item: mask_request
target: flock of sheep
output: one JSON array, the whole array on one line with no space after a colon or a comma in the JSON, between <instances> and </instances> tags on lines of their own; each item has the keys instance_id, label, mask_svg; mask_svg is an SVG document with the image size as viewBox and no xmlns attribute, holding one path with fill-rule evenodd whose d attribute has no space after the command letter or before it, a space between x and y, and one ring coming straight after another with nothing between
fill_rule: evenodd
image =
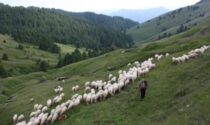
<instances>
[{"instance_id":1,"label":"flock of sheep","mask_svg":"<svg viewBox=\"0 0 210 125\"><path fill-rule=\"evenodd\" d=\"M92 104L102 100L104 100L111 96L113 96L117 93L121 92L126 86L133 82L138 78L143 75L147 73L151 70L156 66L152 61L155 59L155 60L159 60L163 58L164 57L168 57L170 53L166 53L165 55L160 54L155 54L154 59L153 57L148 59L141 63L137 61L136 60L133 64L129 63L128 66L130 67L127 71L123 70L119 70L118 73L118 77L111 74L108 75L108 81L98 80L90 82L87 82L84 84L85 88L83 95L75 94L69 99L63 102L63 97L66 95L63 93L63 89L60 85L53 89L56 94L54 98L53 99L49 99L46 101L46 105L39 104L35 104L34 106L34 110L30 113L30 118L28 122L24 121L24 116L23 114L17 115L16 113L13 117L13 120L14 124L19 125L42 125L46 123L54 123L55 121L64 119L65 117L64 113L79 105L82 101L87 104ZM187 54L177 58L173 57L172 60L175 63L181 63L186 61L191 58L196 57L199 53L203 54L210 46L203 46L203 47L191 51ZM77 85L72 87L72 92L76 92L80 89L79 85Z\"/></svg>"},{"instance_id":2,"label":"flock of sheep","mask_svg":"<svg viewBox=\"0 0 210 125\"><path fill-rule=\"evenodd\" d=\"M210 45L207 46L205 45L200 48L195 49L189 52L187 53L189 54L183 54L182 56L178 57L172 57L172 62L176 64L184 63L185 62L189 60L190 59L198 57L200 54L204 54L210 47Z\"/></svg>"}]
</instances>

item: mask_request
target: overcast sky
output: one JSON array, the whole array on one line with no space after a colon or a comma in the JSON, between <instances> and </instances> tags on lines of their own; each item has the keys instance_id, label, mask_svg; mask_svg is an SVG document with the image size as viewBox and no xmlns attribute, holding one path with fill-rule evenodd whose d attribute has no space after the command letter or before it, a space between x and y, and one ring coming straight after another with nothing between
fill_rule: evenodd
<instances>
[{"instance_id":1,"label":"overcast sky","mask_svg":"<svg viewBox=\"0 0 210 125\"><path fill-rule=\"evenodd\" d=\"M189 5L195 4L195 3L199 1L200 0L0 0L1 3L10 4L8 5L15 6L26 6L24 7L33 6L51 8L56 8L71 11L78 12L89 11L93 11L99 13L110 10L130 9L146 9L158 7L164 7L171 10Z\"/></svg>"}]
</instances>

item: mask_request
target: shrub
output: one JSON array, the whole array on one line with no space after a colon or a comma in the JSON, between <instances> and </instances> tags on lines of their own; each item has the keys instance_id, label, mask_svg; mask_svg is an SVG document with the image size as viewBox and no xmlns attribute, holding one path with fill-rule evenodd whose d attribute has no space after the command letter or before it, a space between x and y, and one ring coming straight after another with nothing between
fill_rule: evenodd
<instances>
[{"instance_id":1,"label":"shrub","mask_svg":"<svg viewBox=\"0 0 210 125\"><path fill-rule=\"evenodd\" d=\"M49 64L45 61L41 61L40 64L40 70L46 72L49 66Z\"/></svg>"},{"instance_id":2,"label":"shrub","mask_svg":"<svg viewBox=\"0 0 210 125\"><path fill-rule=\"evenodd\" d=\"M6 95L6 90L2 90L1 94L4 95Z\"/></svg>"},{"instance_id":3,"label":"shrub","mask_svg":"<svg viewBox=\"0 0 210 125\"><path fill-rule=\"evenodd\" d=\"M6 78L8 75L7 71L5 69L1 64L0 66L0 77L2 78Z\"/></svg>"},{"instance_id":4,"label":"shrub","mask_svg":"<svg viewBox=\"0 0 210 125\"><path fill-rule=\"evenodd\" d=\"M18 49L23 50L24 49L23 45L19 44L18 47Z\"/></svg>"},{"instance_id":5,"label":"shrub","mask_svg":"<svg viewBox=\"0 0 210 125\"><path fill-rule=\"evenodd\" d=\"M8 60L8 56L5 52L2 57L2 60Z\"/></svg>"}]
</instances>

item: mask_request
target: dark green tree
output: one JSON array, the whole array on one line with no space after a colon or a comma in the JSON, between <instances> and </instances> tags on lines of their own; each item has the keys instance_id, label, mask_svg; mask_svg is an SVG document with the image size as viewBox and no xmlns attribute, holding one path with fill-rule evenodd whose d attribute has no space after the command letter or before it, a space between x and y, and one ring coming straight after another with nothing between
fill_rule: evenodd
<instances>
[{"instance_id":1,"label":"dark green tree","mask_svg":"<svg viewBox=\"0 0 210 125\"><path fill-rule=\"evenodd\" d=\"M6 78L8 75L7 71L5 69L1 64L0 66L0 77L2 78Z\"/></svg>"},{"instance_id":2,"label":"dark green tree","mask_svg":"<svg viewBox=\"0 0 210 125\"><path fill-rule=\"evenodd\" d=\"M64 56L63 62L62 60L63 65L67 65L73 63L72 55L68 53Z\"/></svg>"},{"instance_id":3,"label":"dark green tree","mask_svg":"<svg viewBox=\"0 0 210 125\"><path fill-rule=\"evenodd\" d=\"M86 52L83 52L82 55L82 60L89 58L88 57Z\"/></svg>"},{"instance_id":4,"label":"dark green tree","mask_svg":"<svg viewBox=\"0 0 210 125\"><path fill-rule=\"evenodd\" d=\"M76 47L75 51L70 54L68 53L65 55L63 59L59 59L57 66L57 67L61 67L69 64L83 60L89 58L89 57L86 52L81 53L79 49L77 48ZM96 56L96 54L91 56L94 56L92 57ZM91 51L94 52L96 51Z\"/></svg>"},{"instance_id":5,"label":"dark green tree","mask_svg":"<svg viewBox=\"0 0 210 125\"><path fill-rule=\"evenodd\" d=\"M70 55L72 55L72 59L74 63L75 62L82 60L82 56L78 48L76 48L74 52Z\"/></svg>"},{"instance_id":6,"label":"dark green tree","mask_svg":"<svg viewBox=\"0 0 210 125\"><path fill-rule=\"evenodd\" d=\"M18 47L18 49L23 50L24 49L23 45L19 44Z\"/></svg>"},{"instance_id":7,"label":"dark green tree","mask_svg":"<svg viewBox=\"0 0 210 125\"><path fill-rule=\"evenodd\" d=\"M177 29L177 33L181 33L184 32L188 30L188 28L182 24L181 24L179 28Z\"/></svg>"},{"instance_id":8,"label":"dark green tree","mask_svg":"<svg viewBox=\"0 0 210 125\"><path fill-rule=\"evenodd\" d=\"M52 44L51 48L50 46L50 52L57 53L61 52L60 51L60 47L55 44Z\"/></svg>"},{"instance_id":9,"label":"dark green tree","mask_svg":"<svg viewBox=\"0 0 210 125\"><path fill-rule=\"evenodd\" d=\"M40 70L46 72L48 70L49 66L49 64L45 61L41 61L40 64Z\"/></svg>"},{"instance_id":10,"label":"dark green tree","mask_svg":"<svg viewBox=\"0 0 210 125\"><path fill-rule=\"evenodd\" d=\"M5 52L2 57L2 60L8 60L8 56Z\"/></svg>"},{"instance_id":11,"label":"dark green tree","mask_svg":"<svg viewBox=\"0 0 210 125\"><path fill-rule=\"evenodd\" d=\"M57 68L64 66L63 61L64 60L60 59L57 64L56 67L59 67Z\"/></svg>"}]
</instances>

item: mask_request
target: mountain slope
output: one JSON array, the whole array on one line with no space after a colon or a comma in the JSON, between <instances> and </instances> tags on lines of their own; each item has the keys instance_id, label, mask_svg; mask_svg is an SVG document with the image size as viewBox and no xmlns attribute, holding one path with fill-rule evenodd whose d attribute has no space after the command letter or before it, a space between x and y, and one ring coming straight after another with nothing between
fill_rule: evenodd
<instances>
[{"instance_id":1,"label":"mountain slope","mask_svg":"<svg viewBox=\"0 0 210 125\"><path fill-rule=\"evenodd\" d=\"M7 72L7 75L11 77L19 75L27 74L33 72L40 71L40 63L41 61L45 61L48 62L49 66L49 68L52 68L56 66L59 60L59 58L62 58L65 54L69 53L71 54L76 48L75 46L57 43L55 44L58 45L60 48L60 54L57 54L48 52L38 49L38 46L32 45L34 44L23 43L19 43L14 40L11 36L5 35L0 34L0 66L3 66ZM3 60L2 57L5 53L6 54L8 58L8 60ZM82 52L86 52L84 48L80 48L81 53Z\"/></svg>"},{"instance_id":2,"label":"mountain slope","mask_svg":"<svg viewBox=\"0 0 210 125\"><path fill-rule=\"evenodd\" d=\"M25 44L14 41L14 39L7 35L4 35L0 34L0 65L4 67L8 74L8 76L14 76L26 74L37 71L40 71L39 66L39 62L42 61L47 61L51 67L57 64L57 62L58 54L55 54L38 49L38 47L30 44ZM3 60L2 57L3 54L6 54L8 58L8 60Z\"/></svg>"},{"instance_id":3,"label":"mountain slope","mask_svg":"<svg viewBox=\"0 0 210 125\"><path fill-rule=\"evenodd\" d=\"M68 44L72 44L78 47L83 47L96 50L108 49L111 47L116 48L124 48L129 47L133 45L132 40L126 35L119 30L118 30L118 26L115 30L109 27L104 27L105 24L100 25L99 22L97 25L96 23L84 20L70 14L67 15L68 12L64 12L67 14L64 14L53 9L38 8L32 7L27 8L19 7L12 7L1 4L0 7L0 33L7 34L11 34L14 39L19 42L32 43L37 45L41 44L44 49L48 50L54 47L51 45L56 42L64 43ZM110 20L110 24L114 25L119 23L117 18L116 20L109 17L105 17ZM129 20L125 20L123 24L129 24L129 27L135 25L136 23ZM99 16L95 14L96 15L92 15L97 18ZM125 30L124 26L119 28ZM121 26L121 24L117 25Z\"/></svg>"},{"instance_id":4,"label":"mountain slope","mask_svg":"<svg viewBox=\"0 0 210 125\"><path fill-rule=\"evenodd\" d=\"M159 39L165 38L178 33L181 32L188 30L198 24L205 21L208 21L210 14L210 2L204 2L206 3L201 2L203 3L195 4L195 5L182 8L176 10L160 16L144 23L134 27L129 30L128 31L127 33L132 36L137 44L140 44L145 42L152 41Z\"/></svg>"},{"instance_id":5,"label":"mountain slope","mask_svg":"<svg viewBox=\"0 0 210 125\"><path fill-rule=\"evenodd\" d=\"M168 9L162 7L156 8L155 8L143 10L121 10L112 12L107 15L116 16L120 16L126 18L131 19L135 21L137 21L141 23L146 22L146 21L161 15L169 11Z\"/></svg>"},{"instance_id":6,"label":"mountain slope","mask_svg":"<svg viewBox=\"0 0 210 125\"><path fill-rule=\"evenodd\" d=\"M198 4L203 3L210 2L210 0L200 0L198 3Z\"/></svg>"},{"instance_id":7,"label":"mountain slope","mask_svg":"<svg viewBox=\"0 0 210 125\"><path fill-rule=\"evenodd\" d=\"M178 125L192 125L200 123L204 124L209 124L210 110L209 112L210 104L209 98L210 78L209 79L210 72L209 66L210 50L209 50L204 54L183 64L176 65L172 64L171 59L174 56L178 56L191 50L206 44L210 44L210 22L205 22L184 33L147 45L144 47L125 50L117 50L106 54L99 57L90 59L69 65L59 69L48 71L47 73L39 72L13 78L1 79L0 88L1 93L0 98L0 118L1 124L6 125L12 124L11 116L15 113L23 113L28 116L35 103L39 103L46 104L46 100L54 96L53 88L59 84L64 87L65 99L66 100L71 97L74 93L70 91L72 86L79 84L81 89L78 93L84 93L84 84L86 81L99 80L99 79L106 80L109 73L116 75L120 69L128 69L127 64L137 60L141 62L157 53L164 53L169 52L170 56L156 63L157 67L147 74L128 86L120 93L103 101L90 105L82 104L65 113L66 118L54 123L58 125L96 125L100 124L127 125L137 125L141 124L158 125L169 125L173 124ZM139 100L138 89L138 80L141 80L142 78L147 79L149 83L149 87L147 92L145 101L141 102ZM54 79L61 76L66 76L67 78L65 83L59 83ZM32 104L28 101L32 98L36 99ZM111 66L114 69L111 71L106 68Z\"/></svg>"},{"instance_id":8,"label":"mountain slope","mask_svg":"<svg viewBox=\"0 0 210 125\"><path fill-rule=\"evenodd\" d=\"M83 13L69 13L67 14L80 18L78 19L82 19L89 22L90 23L96 24L96 25L104 27L113 29L118 30L122 32L126 32L125 31L133 26L137 25L139 23L132 21L132 20L117 16L114 16L112 17L101 14L97 14L90 12L85 12Z\"/></svg>"}]
</instances>

